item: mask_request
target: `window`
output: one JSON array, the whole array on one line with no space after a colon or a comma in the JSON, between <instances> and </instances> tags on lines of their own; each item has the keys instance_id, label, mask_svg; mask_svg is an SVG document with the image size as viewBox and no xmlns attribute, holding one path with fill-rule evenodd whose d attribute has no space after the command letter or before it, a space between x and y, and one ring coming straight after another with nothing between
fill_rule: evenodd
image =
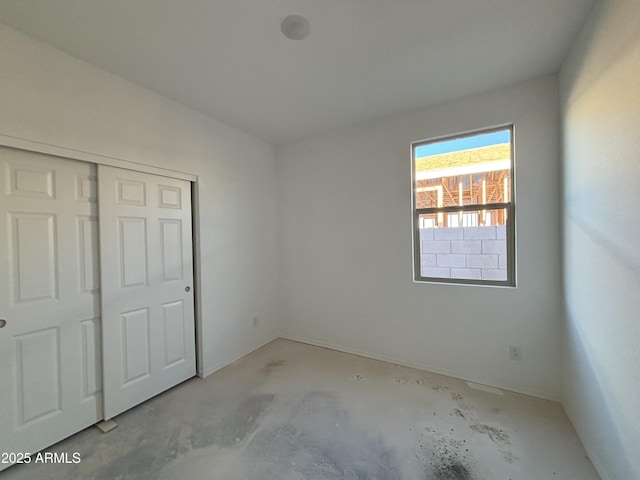
<instances>
[{"instance_id":1,"label":"window","mask_svg":"<svg viewBox=\"0 0 640 480\"><path fill-rule=\"evenodd\" d=\"M513 167L513 126L413 143L412 148L414 255L414 277L416 281L426 281L488 285L515 286L515 225Z\"/></svg>"}]
</instances>

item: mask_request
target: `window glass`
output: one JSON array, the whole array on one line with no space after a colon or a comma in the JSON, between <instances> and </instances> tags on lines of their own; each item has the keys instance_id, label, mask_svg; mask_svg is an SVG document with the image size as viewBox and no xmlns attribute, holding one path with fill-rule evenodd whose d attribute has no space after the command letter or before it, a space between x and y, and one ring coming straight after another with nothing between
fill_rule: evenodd
<instances>
[{"instance_id":1,"label":"window glass","mask_svg":"<svg viewBox=\"0 0 640 480\"><path fill-rule=\"evenodd\" d=\"M513 162L512 127L413 144L414 240L415 280L507 285L515 285L515 244L513 222Z\"/></svg>"}]
</instances>

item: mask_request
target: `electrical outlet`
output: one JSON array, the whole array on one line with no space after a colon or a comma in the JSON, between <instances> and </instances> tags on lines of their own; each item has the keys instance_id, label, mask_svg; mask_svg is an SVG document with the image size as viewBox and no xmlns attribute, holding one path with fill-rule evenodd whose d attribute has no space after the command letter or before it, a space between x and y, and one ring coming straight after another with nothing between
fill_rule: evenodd
<instances>
[{"instance_id":1,"label":"electrical outlet","mask_svg":"<svg viewBox=\"0 0 640 480\"><path fill-rule=\"evenodd\" d=\"M253 327L257 327L258 325L258 317L256 316L254 317L253 318Z\"/></svg>"},{"instance_id":2,"label":"electrical outlet","mask_svg":"<svg viewBox=\"0 0 640 480\"><path fill-rule=\"evenodd\" d=\"M510 345L509 348L509 358L512 360L521 361L522 359L522 351L521 347L517 346Z\"/></svg>"}]
</instances>

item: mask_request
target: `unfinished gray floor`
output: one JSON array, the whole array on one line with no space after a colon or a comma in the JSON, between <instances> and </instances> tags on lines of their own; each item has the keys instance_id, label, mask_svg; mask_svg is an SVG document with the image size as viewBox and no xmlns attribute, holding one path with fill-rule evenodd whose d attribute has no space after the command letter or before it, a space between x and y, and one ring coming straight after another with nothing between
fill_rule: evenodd
<instances>
[{"instance_id":1,"label":"unfinished gray floor","mask_svg":"<svg viewBox=\"0 0 640 480\"><path fill-rule=\"evenodd\" d=\"M47 450L54 452L81 453L81 463L61 465L17 465L0 474L5 479L100 479L142 479L289 480L308 479L391 480L402 479L465 480L486 480L599 479L560 404L504 391L489 392L470 387L465 381L285 340L277 340L207 378L191 380L117 417L119 427L105 435L95 428L87 429Z\"/></svg>"}]
</instances>

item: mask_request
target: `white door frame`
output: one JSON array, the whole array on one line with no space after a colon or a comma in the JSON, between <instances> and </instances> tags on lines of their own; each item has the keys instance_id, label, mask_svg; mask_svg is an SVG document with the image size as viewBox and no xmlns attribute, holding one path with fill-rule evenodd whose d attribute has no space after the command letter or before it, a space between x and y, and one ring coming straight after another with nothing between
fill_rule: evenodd
<instances>
[{"instance_id":1,"label":"white door frame","mask_svg":"<svg viewBox=\"0 0 640 480\"><path fill-rule=\"evenodd\" d=\"M199 209L198 175L188 172L164 168L108 156L55 145L9 135L0 134L0 145L13 148L97 164L116 167L190 181L192 185L193 258L194 262L194 284L196 351L196 375L204 379L204 374L202 324L202 310L200 290L201 280L201 263Z\"/></svg>"}]
</instances>

